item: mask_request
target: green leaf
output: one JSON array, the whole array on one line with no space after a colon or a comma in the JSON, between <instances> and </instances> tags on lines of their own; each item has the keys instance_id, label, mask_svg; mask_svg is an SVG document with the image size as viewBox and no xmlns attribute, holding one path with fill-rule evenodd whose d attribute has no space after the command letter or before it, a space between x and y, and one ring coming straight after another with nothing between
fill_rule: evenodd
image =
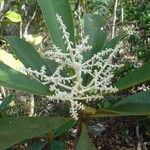
<instances>
[{"instance_id":1,"label":"green leaf","mask_svg":"<svg viewBox=\"0 0 150 150\"><path fill-rule=\"evenodd\" d=\"M2 110L8 107L10 103L14 100L14 95L11 95L7 96L7 97L3 99L2 103L0 105L0 110Z\"/></svg>"},{"instance_id":2,"label":"green leaf","mask_svg":"<svg viewBox=\"0 0 150 150\"><path fill-rule=\"evenodd\" d=\"M13 11L8 11L5 15L5 17L13 22L16 22L17 23L22 21L21 15Z\"/></svg>"},{"instance_id":3,"label":"green leaf","mask_svg":"<svg viewBox=\"0 0 150 150\"><path fill-rule=\"evenodd\" d=\"M144 64L144 65L137 69L136 69L127 75L123 78L116 82L113 86L117 87L119 90L123 90L134 86L139 84L150 80L150 61Z\"/></svg>"},{"instance_id":4,"label":"green leaf","mask_svg":"<svg viewBox=\"0 0 150 150\"><path fill-rule=\"evenodd\" d=\"M10 45L12 49L12 50L18 59L23 63L25 67L29 68L30 66L33 70L37 70L39 71L44 64L48 70L48 73L51 74L54 70L54 66L53 64L49 65L47 63L38 53L33 46L24 40L14 36L8 36L4 38Z\"/></svg>"},{"instance_id":5,"label":"green leaf","mask_svg":"<svg viewBox=\"0 0 150 150\"><path fill-rule=\"evenodd\" d=\"M35 94L42 95L49 95L50 93L49 89L48 87L43 85L34 79L32 79L25 75L15 70L4 64L0 62L0 85L5 87L14 88L14 89L23 91Z\"/></svg>"},{"instance_id":6,"label":"green leaf","mask_svg":"<svg viewBox=\"0 0 150 150\"><path fill-rule=\"evenodd\" d=\"M89 37L89 45L93 46L92 47L92 50L88 51L83 54L84 58L85 61L89 59L95 54L100 51L101 51L101 50L104 45L107 35L107 33L105 31L101 30L105 25L106 24L104 19L103 17L99 15L85 14L84 17L84 29L85 35L88 35ZM84 85L88 84L91 79L90 75L85 75L83 82Z\"/></svg>"},{"instance_id":7,"label":"green leaf","mask_svg":"<svg viewBox=\"0 0 150 150\"><path fill-rule=\"evenodd\" d=\"M86 150L96 150L95 146L92 144L88 134L87 128L85 124L82 124L82 129L81 133L77 146L76 150L83 150L83 148Z\"/></svg>"},{"instance_id":8,"label":"green leaf","mask_svg":"<svg viewBox=\"0 0 150 150\"><path fill-rule=\"evenodd\" d=\"M71 13L70 6L68 0L37 0L41 9L46 23L51 37L53 41L53 43L65 52L66 52L66 45L64 44L64 40L62 38L62 30L61 32L60 27L56 17L56 13L57 14L62 17L62 19L67 28L67 32L71 33L70 34L70 39L74 44L74 34L73 21Z\"/></svg>"},{"instance_id":9,"label":"green leaf","mask_svg":"<svg viewBox=\"0 0 150 150\"><path fill-rule=\"evenodd\" d=\"M55 136L59 136L67 132L69 132L67 131L75 125L75 121L73 120L69 120L69 121L65 123L54 131L54 134Z\"/></svg>"},{"instance_id":10,"label":"green leaf","mask_svg":"<svg viewBox=\"0 0 150 150\"><path fill-rule=\"evenodd\" d=\"M25 118L1 118L0 121L0 149L3 150L4 150L15 144L24 140L32 138L43 135L47 133L50 133L52 136L52 130L57 128L63 124L66 121L65 118L61 117L51 117L53 118L47 117L32 117L28 118L24 117Z\"/></svg>"},{"instance_id":11,"label":"green leaf","mask_svg":"<svg viewBox=\"0 0 150 150\"><path fill-rule=\"evenodd\" d=\"M118 102L117 102L112 106L106 109L104 109L100 108L98 111L93 114L92 114L88 116L92 118L99 117L103 117L120 116L129 116L129 115L133 116L146 115L144 116L150 115L150 91L144 91L146 92L141 92L137 94L135 94L131 96L129 96L123 99Z\"/></svg>"},{"instance_id":12,"label":"green leaf","mask_svg":"<svg viewBox=\"0 0 150 150\"><path fill-rule=\"evenodd\" d=\"M51 150L65 150L65 148L64 143L55 141L52 141L51 144Z\"/></svg>"},{"instance_id":13,"label":"green leaf","mask_svg":"<svg viewBox=\"0 0 150 150\"><path fill-rule=\"evenodd\" d=\"M99 15L97 15L85 14L84 17L84 28L85 34L89 36L89 45L93 46L92 47L92 50L88 52L85 53L84 56L86 60L90 58L95 54L101 50L105 42L107 35L107 33L105 31L101 30L105 25L105 21L103 17Z\"/></svg>"},{"instance_id":14,"label":"green leaf","mask_svg":"<svg viewBox=\"0 0 150 150\"><path fill-rule=\"evenodd\" d=\"M150 115L150 91L145 91L147 92L141 92L137 94L131 95L133 96L127 96L129 97L122 99L124 100L121 100L110 108L110 110L112 110L116 112L121 113L123 115Z\"/></svg>"},{"instance_id":15,"label":"green leaf","mask_svg":"<svg viewBox=\"0 0 150 150\"><path fill-rule=\"evenodd\" d=\"M122 34L120 35L119 35L115 37L109 41L104 45L103 49L110 48L115 48L116 45L127 36L126 34Z\"/></svg>"}]
</instances>

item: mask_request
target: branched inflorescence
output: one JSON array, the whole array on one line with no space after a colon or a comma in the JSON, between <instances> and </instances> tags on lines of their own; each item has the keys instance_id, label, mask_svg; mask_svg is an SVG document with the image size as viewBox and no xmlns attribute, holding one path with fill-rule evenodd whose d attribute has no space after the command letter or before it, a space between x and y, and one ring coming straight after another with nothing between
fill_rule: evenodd
<instances>
[{"instance_id":1,"label":"branched inflorescence","mask_svg":"<svg viewBox=\"0 0 150 150\"><path fill-rule=\"evenodd\" d=\"M82 101L88 102L94 100L101 99L103 98L103 94L108 93L113 93L117 91L117 89L111 86L111 80L113 76L113 71L117 68L121 67L121 65L112 64L112 60L115 55L119 50L121 46L117 46L113 49L106 49L97 53L93 57L88 60L84 60L83 53L92 50L92 47L88 45L89 36L87 36L78 44L75 47L70 40L70 35L67 31L67 27L64 24L61 17L56 13L57 20L63 35L62 38L66 46L67 52L63 54L62 50L55 45L49 50L44 53L45 57L56 62L58 64L54 72L51 76L47 75L45 66L41 66L41 71L33 70L31 68L23 69L30 75L39 80L44 85L49 85L49 90L54 92L54 96L47 96L48 100L66 101L70 102L70 111L71 115L74 119L78 119L78 110L83 110L85 107ZM83 77L85 78L88 76L90 80L87 84L83 83ZM71 75L65 72L66 69L71 70Z\"/></svg>"}]
</instances>

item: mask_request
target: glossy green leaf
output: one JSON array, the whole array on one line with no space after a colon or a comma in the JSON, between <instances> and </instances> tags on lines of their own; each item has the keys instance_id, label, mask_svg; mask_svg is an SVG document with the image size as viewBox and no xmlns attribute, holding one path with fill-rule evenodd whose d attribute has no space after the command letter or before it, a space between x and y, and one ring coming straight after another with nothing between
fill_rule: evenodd
<instances>
[{"instance_id":1,"label":"glossy green leaf","mask_svg":"<svg viewBox=\"0 0 150 150\"><path fill-rule=\"evenodd\" d=\"M73 120L71 120L65 123L54 131L54 135L57 136L59 136L67 132L69 132L67 131L75 125L75 121Z\"/></svg>"},{"instance_id":2,"label":"glossy green leaf","mask_svg":"<svg viewBox=\"0 0 150 150\"><path fill-rule=\"evenodd\" d=\"M62 38L62 31L60 30L60 26L57 20L56 15L57 14L62 17L62 19L67 28L67 32L71 33L70 34L70 39L73 43L74 41L74 34L73 21L71 13L70 6L68 0L37 0L41 9L46 23L51 37L53 41L53 43L65 52L66 52L66 45L64 44L64 40Z\"/></svg>"},{"instance_id":3,"label":"glossy green leaf","mask_svg":"<svg viewBox=\"0 0 150 150\"><path fill-rule=\"evenodd\" d=\"M54 65L52 63L52 66L47 64L47 63L38 53L33 46L24 40L14 36L8 36L4 38L10 45L12 49L12 50L18 59L23 63L25 67L29 68L30 67L35 70L40 70L43 65L45 65L48 70L47 70L50 75L52 73L54 69Z\"/></svg>"},{"instance_id":4,"label":"glossy green leaf","mask_svg":"<svg viewBox=\"0 0 150 150\"><path fill-rule=\"evenodd\" d=\"M84 17L84 28L85 34L89 36L89 45L93 46L92 47L92 50L85 53L84 55L85 59L89 59L90 58L95 54L101 50L101 49L104 45L107 35L106 31L103 31L103 27L105 26L105 21L103 17L99 15L97 15L85 14Z\"/></svg>"},{"instance_id":5,"label":"glossy green leaf","mask_svg":"<svg viewBox=\"0 0 150 150\"><path fill-rule=\"evenodd\" d=\"M95 146L92 144L88 134L87 128L85 124L82 124L82 129L80 137L77 145L76 150L84 150L82 149L89 150L96 150Z\"/></svg>"},{"instance_id":6,"label":"glossy green leaf","mask_svg":"<svg viewBox=\"0 0 150 150\"><path fill-rule=\"evenodd\" d=\"M13 22L17 22L15 23L20 22L22 21L21 15L20 14L13 11L8 11L4 16Z\"/></svg>"},{"instance_id":7,"label":"glossy green leaf","mask_svg":"<svg viewBox=\"0 0 150 150\"><path fill-rule=\"evenodd\" d=\"M14 88L14 89L23 91L39 95L49 95L50 93L49 89L48 87L43 85L36 80L34 79L32 79L25 75L15 70L4 64L0 62L0 85L5 87Z\"/></svg>"},{"instance_id":8,"label":"glossy green leaf","mask_svg":"<svg viewBox=\"0 0 150 150\"><path fill-rule=\"evenodd\" d=\"M121 100L110 108L110 110L112 110L116 112L121 113L123 115L150 115L150 91L145 91L147 92L141 92L137 94L131 95L133 96L127 96L129 97L122 99L124 100Z\"/></svg>"},{"instance_id":9,"label":"glossy green leaf","mask_svg":"<svg viewBox=\"0 0 150 150\"><path fill-rule=\"evenodd\" d=\"M150 61L149 61L139 68L136 69L127 75L123 78L116 82L113 86L117 87L119 90L123 90L134 86L139 84L150 80Z\"/></svg>"},{"instance_id":10,"label":"glossy green leaf","mask_svg":"<svg viewBox=\"0 0 150 150\"><path fill-rule=\"evenodd\" d=\"M10 96L5 97L0 105L0 110L2 110L10 106L8 105L14 100L14 96L12 95L8 95Z\"/></svg>"},{"instance_id":11,"label":"glossy green leaf","mask_svg":"<svg viewBox=\"0 0 150 150\"><path fill-rule=\"evenodd\" d=\"M53 118L47 117L32 117L28 118L24 117L25 118L1 118L0 121L0 150L4 150L15 144L24 140L39 136L43 135L47 133L51 134L53 133L52 130L55 129L60 126L66 121L65 118L61 117L51 117Z\"/></svg>"}]
</instances>

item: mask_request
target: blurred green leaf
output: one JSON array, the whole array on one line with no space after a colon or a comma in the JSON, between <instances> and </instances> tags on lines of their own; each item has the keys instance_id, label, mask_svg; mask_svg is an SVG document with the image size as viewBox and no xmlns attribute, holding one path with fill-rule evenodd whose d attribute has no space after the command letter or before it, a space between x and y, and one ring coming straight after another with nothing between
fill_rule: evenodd
<instances>
[{"instance_id":1,"label":"blurred green leaf","mask_svg":"<svg viewBox=\"0 0 150 150\"><path fill-rule=\"evenodd\" d=\"M119 42L123 40L127 35L128 34L123 34L119 35L115 37L109 41L104 45L103 49L110 48L115 48L118 43L119 45Z\"/></svg>"},{"instance_id":2,"label":"blurred green leaf","mask_svg":"<svg viewBox=\"0 0 150 150\"><path fill-rule=\"evenodd\" d=\"M92 117L103 117L120 116L130 116L128 115L136 116L134 115L138 116L143 115L141 116L146 116L150 115L150 91L146 91L144 92L140 92L140 93L129 96L123 99L118 102L117 102L112 106L106 109L104 109L100 108L95 114L89 116Z\"/></svg>"},{"instance_id":3,"label":"blurred green leaf","mask_svg":"<svg viewBox=\"0 0 150 150\"><path fill-rule=\"evenodd\" d=\"M64 40L62 38L62 31L60 30L60 26L57 20L56 14L57 14L62 17L62 19L67 28L67 32L71 33L70 34L70 39L74 44L74 32L73 21L71 12L70 7L68 0L57 0L59 1L53 0L37 0L41 9L46 23L51 37L53 41L53 43L65 52L66 52L66 45L64 44Z\"/></svg>"},{"instance_id":4,"label":"blurred green leaf","mask_svg":"<svg viewBox=\"0 0 150 150\"><path fill-rule=\"evenodd\" d=\"M117 87L119 90L123 90L134 86L139 84L150 80L150 61L146 63L139 68L135 69L135 70L128 74L123 78L116 82L113 86Z\"/></svg>"},{"instance_id":5,"label":"blurred green leaf","mask_svg":"<svg viewBox=\"0 0 150 150\"><path fill-rule=\"evenodd\" d=\"M122 100L121 100L111 107L110 110L112 110L116 112L121 113L123 115L150 115L150 91L144 91L146 92L141 92L137 94L132 95L127 97Z\"/></svg>"},{"instance_id":6,"label":"blurred green leaf","mask_svg":"<svg viewBox=\"0 0 150 150\"><path fill-rule=\"evenodd\" d=\"M69 120L69 121L65 123L54 131L54 135L57 136L59 136L67 132L68 132L68 130L72 128L75 124L75 121L73 120Z\"/></svg>"},{"instance_id":7,"label":"blurred green leaf","mask_svg":"<svg viewBox=\"0 0 150 150\"><path fill-rule=\"evenodd\" d=\"M38 53L33 46L24 40L14 36L6 36L4 39L9 43L12 49L12 50L18 59L23 63L25 67L29 68L30 66L33 70L37 70L40 71L42 66L45 65L47 69L48 74L52 74L52 73L54 70L55 69L53 64L52 63L48 65L48 64Z\"/></svg>"},{"instance_id":8,"label":"blurred green leaf","mask_svg":"<svg viewBox=\"0 0 150 150\"><path fill-rule=\"evenodd\" d=\"M90 51L85 52L84 55L84 56L86 60L90 58L95 54L101 50L105 42L107 35L106 31L102 31L105 29L103 29L106 23L105 22L104 18L102 16L98 15L85 14L84 17L84 28L85 34L89 36L89 45L93 46L92 47L92 50Z\"/></svg>"},{"instance_id":9,"label":"blurred green leaf","mask_svg":"<svg viewBox=\"0 0 150 150\"><path fill-rule=\"evenodd\" d=\"M25 118L1 118L0 121L0 149L3 150L4 150L15 144L24 140L32 138L43 135L47 133L53 135L53 129L55 129L62 125L66 120L65 118L61 117L32 117L28 118L24 117Z\"/></svg>"},{"instance_id":10,"label":"blurred green leaf","mask_svg":"<svg viewBox=\"0 0 150 150\"><path fill-rule=\"evenodd\" d=\"M92 50L88 51L86 51L83 55L85 60L87 60L91 58L92 56L100 51L101 51L101 50L104 45L107 35L106 31L103 31L103 29L105 25L106 24L104 19L103 17L99 15L85 14L84 17L84 29L85 35L89 36L89 45L92 46ZM86 85L91 79L90 75L85 75L85 77L83 77L84 81L83 79L83 84Z\"/></svg>"},{"instance_id":11,"label":"blurred green leaf","mask_svg":"<svg viewBox=\"0 0 150 150\"><path fill-rule=\"evenodd\" d=\"M85 124L82 124L82 129L81 133L77 146L76 150L84 150L82 149L89 150L96 150L95 146L92 144L88 134L87 128Z\"/></svg>"},{"instance_id":12,"label":"blurred green leaf","mask_svg":"<svg viewBox=\"0 0 150 150\"><path fill-rule=\"evenodd\" d=\"M13 22L16 22L17 23L22 21L21 15L20 14L13 11L8 11L5 15L5 17Z\"/></svg>"},{"instance_id":13,"label":"blurred green leaf","mask_svg":"<svg viewBox=\"0 0 150 150\"><path fill-rule=\"evenodd\" d=\"M25 75L15 70L4 64L0 62L0 85L5 87L14 88L14 89L23 91L36 94L39 95L49 95L50 93L49 89L48 87L43 85L34 79L32 79Z\"/></svg>"}]
</instances>

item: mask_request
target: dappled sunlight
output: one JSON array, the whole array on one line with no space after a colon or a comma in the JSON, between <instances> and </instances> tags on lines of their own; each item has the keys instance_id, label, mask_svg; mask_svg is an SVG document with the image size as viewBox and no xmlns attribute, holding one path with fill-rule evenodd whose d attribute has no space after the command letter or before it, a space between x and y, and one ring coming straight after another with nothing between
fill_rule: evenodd
<instances>
[{"instance_id":1,"label":"dappled sunlight","mask_svg":"<svg viewBox=\"0 0 150 150\"><path fill-rule=\"evenodd\" d=\"M1 61L5 64L14 69L19 71L20 70L18 69L23 67L23 64L18 60L14 58L12 54L9 53L4 50L0 49L0 61Z\"/></svg>"}]
</instances>

